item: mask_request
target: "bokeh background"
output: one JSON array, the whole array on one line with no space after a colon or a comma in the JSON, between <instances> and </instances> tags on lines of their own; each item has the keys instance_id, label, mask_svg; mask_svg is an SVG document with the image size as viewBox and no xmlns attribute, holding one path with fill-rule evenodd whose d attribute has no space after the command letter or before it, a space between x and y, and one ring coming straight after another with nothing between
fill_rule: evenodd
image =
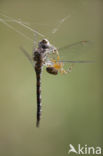
<instances>
[{"instance_id":1,"label":"bokeh background","mask_svg":"<svg viewBox=\"0 0 103 156\"><path fill-rule=\"evenodd\" d=\"M76 149L78 144L92 146L102 146L102 100L103 102L102 93L102 20L102 12L103 0L34 0L0 0L0 12L12 17L23 21L32 28L44 34L55 46L59 47L82 40L88 40L93 41L91 46L88 48L86 57L89 59L89 52L96 62L92 64L77 64L75 66L70 74L61 76L62 75L54 76L49 74L44 70L42 78L42 117L40 125L40 128L36 128L35 124L36 120L36 82L34 70L19 48L21 44L32 55L33 42L29 40L12 30L2 23L0 21L0 155L3 156L56 156L68 156L69 144L73 144ZM30 38L34 39L34 33L15 23L8 21L15 29L20 31ZM58 31L53 34L52 30L57 27L60 20L68 15L70 17L60 26ZM0 14L0 18L8 20Z\"/></svg>"}]
</instances>

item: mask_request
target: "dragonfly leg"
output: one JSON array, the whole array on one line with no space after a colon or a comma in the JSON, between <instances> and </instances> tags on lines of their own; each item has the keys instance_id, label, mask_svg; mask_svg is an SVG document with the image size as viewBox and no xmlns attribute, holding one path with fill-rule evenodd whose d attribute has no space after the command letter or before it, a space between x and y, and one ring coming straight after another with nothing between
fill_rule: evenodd
<instances>
[{"instance_id":1,"label":"dragonfly leg","mask_svg":"<svg viewBox=\"0 0 103 156\"><path fill-rule=\"evenodd\" d=\"M68 69L67 72L70 73L71 72L74 65L75 64L71 64Z\"/></svg>"},{"instance_id":2,"label":"dragonfly leg","mask_svg":"<svg viewBox=\"0 0 103 156\"><path fill-rule=\"evenodd\" d=\"M62 74L67 74L67 71L63 69L59 72Z\"/></svg>"},{"instance_id":3,"label":"dragonfly leg","mask_svg":"<svg viewBox=\"0 0 103 156\"><path fill-rule=\"evenodd\" d=\"M64 63L62 62L58 62L60 61L60 57L58 51L55 51L56 55L57 55L57 59L56 60L54 59L50 60L53 62L53 66L50 67L53 68L57 71L58 71L62 74L67 74L71 72L72 70L72 68L74 64L71 64L68 69L69 70L65 70L64 67ZM57 52L57 53L56 54L56 52Z\"/></svg>"},{"instance_id":4,"label":"dragonfly leg","mask_svg":"<svg viewBox=\"0 0 103 156\"><path fill-rule=\"evenodd\" d=\"M67 74L71 72L74 65L75 64L71 64L68 69L69 70L65 70L63 67L60 69L60 73L63 74Z\"/></svg>"}]
</instances>

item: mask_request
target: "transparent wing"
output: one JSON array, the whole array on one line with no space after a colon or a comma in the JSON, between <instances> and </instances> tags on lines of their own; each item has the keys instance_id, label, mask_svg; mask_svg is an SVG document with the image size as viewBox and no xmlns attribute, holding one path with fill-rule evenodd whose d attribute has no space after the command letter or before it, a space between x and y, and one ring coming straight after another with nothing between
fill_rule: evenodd
<instances>
[{"instance_id":1,"label":"transparent wing","mask_svg":"<svg viewBox=\"0 0 103 156\"><path fill-rule=\"evenodd\" d=\"M25 38L26 39L30 41L30 42L35 44L33 44L34 46L34 50L36 47L38 42L37 41L37 37L41 38L40 39L44 37L44 34L43 34L29 26L28 23L30 22L25 22L20 19L16 19L7 15L0 10L0 23L4 24L6 26L10 29L14 31Z\"/></svg>"},{"instance_id":2,"label":"transparent wing","mask_svg":"<svg viewBox=\"0 0 103 156\"><path fill-rule=\"evenodd\" d=\"M2 22L5 21L6 23L9 22L13 22L18 24L29 30L34 33L42 37L44 37L44 34L41 33L34 29L33 29L26 24L25 23L25 22L20 21L22 20L18 20L6 15L0 11L0 16L4 17L6 19L0 18L1 23Z\"/></svg>"},{"instance_id":3,"label":"transparent wing","mask_svg":"<svg viewBox=\"0 0 103 156\"><path fill-rule=\"evenodd\" d=\"M74 61L70 60L64 61L66 60L61 60L56 62L60 62L65 64L68 63L73 63L71 64L76 63L95 63L95 60L80 60Z\"/></svg>"},{"instance_id":4,"label":"transparent wing","mask_svg":"<svg viewBox=\"0 0 103 156\"><path fill-rule=\"evenodd\" d=\"M94 55L91 55L91 50L90 50L92 46L91 47L92 43L91 41L80 41L75 43L74 43L64 46L60 48L58 48L59 58L60 56L59 61L57 56L56 54L51 52L48 56L49 60L53 60L52 59L60 62L69 63L88 63L93 62L93 57L90 57Z\"/></svg>"},{"instance_id":5,"label":"transparent wing","mask_svg":"<svg viewBox=\"0 0 103 156\"><path fill-rule=\"evenodd\" d=\"M21 46L20 45L20 49L24 54L30 63L33 64L32 58L26 50Z\"/></svg>"},{"instance_id":6,"label":"transparent wing","mask_svg":"<svg viewBox=\"0 0 103 156\"><path fill-rule=\"evenodd\" d=\"M88 52L88 48L90 48L91 42L92 41L80 41L75 43L69 44L60 48L58 48L59 53L60 57L60 58L59 62L70 63L88 63L93 61L90 61L90 56L89 58L90 54ZM13 22L20 25L21 26L26 29L27 29L33 33L42 37L44 37L44 35L28 26L29 25L25 24L26 23L20 20L17 20L11 17L6 15L0 11L0 16L2 16L2 18L0 18L0 22L7 26L8 27L31 41L33 41L33 39L28 37L28 36L25 35L25 33L21 32L10 24L9 23L9 22ZM57 56L55 54L51 53L50 52L47 58L47 61L52 59L56 59L54 60L58 61ZM28 58L30 62L30 58L27 55L26 51L22 48L21 49Z\"/></svg>"},{"instance_id":7,"label":"transparent wing","mask_svg":"<svg viewBox=\"0 0 103 156\"><path fill-rule=\"evenodd\" d=\"M96 61L92 59L94 58L93 57L91 58L90 54L91 50L90 52L90 47L92 42L88 41L81 41L71 44L68 45L61 48L58 48L59 55L58 53L52 53L54 52L49 53L47 61L48 66L50 63L51 65L51 66L55 68L62 73L67 74L65 73L70 73L74 64L87 63L93 63Z\"/></svg>"},{"instance_id":8,"label":"transparent wing","mask_svg":"<svg viewBox=\"0 0 103 156\"><path fill-rule=\"evenodd\" d=\"M61 60L65 60L65 61L69 60L67 61L71 60L74 61L74 60L78 61L79 60L90 60L91 58L91 52L92 42L90 41L81 41L71 44L68 45L58 49L60 57Z\"/></svg>"}]
</instances>

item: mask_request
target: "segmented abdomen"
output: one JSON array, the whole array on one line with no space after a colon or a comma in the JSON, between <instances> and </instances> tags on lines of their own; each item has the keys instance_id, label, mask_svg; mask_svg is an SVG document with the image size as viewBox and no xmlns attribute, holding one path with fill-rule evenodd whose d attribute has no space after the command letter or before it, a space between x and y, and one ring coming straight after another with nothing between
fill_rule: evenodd
<instances>
[{"instance_id":1,"label":"segmented abdomen","mask_svg":"<svg viewBox=\"0 0 103 156\"><path fill-rule=\"evenodd\" d=\"M37 117L36 126L39 127L40 120L41 112L41 78L42 68L39 63L39 67L37 63L35 66L35 67L36 76L36 80L37 94Z\"/></svg>"}]
</instances>

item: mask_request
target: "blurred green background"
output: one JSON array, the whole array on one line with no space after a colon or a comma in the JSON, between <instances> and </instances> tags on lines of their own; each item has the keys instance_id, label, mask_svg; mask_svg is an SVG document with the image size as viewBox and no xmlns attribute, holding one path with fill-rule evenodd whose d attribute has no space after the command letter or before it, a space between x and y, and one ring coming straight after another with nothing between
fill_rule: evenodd
<instances>
[{"instance_id":1,"label":"blurred green background","mask_svg":"<svg viewBox=\"0 0 103 156\"><path fill-rule=\"evenodd\" d=\"M102 10L103 0L27 0L0 0L0 11L4 12L6 15L11 16L15 19L20 19L26 22L31 27L46 35L50 42L56 46L59 47L82 40L88 40L93 41L90 50L88 47L88 54L90 53L97 62L93 64L79 64L75 66L70 74L61 76L62 75L53 76L45 72L44 70L42 78L42 117L40 125L40 128L36 128L35 124L36 120L36 82L34 70L19 48L20 44L32 54L33 44L34 43L21 36L14 31L10 29L0 22L0 156L64 156L68 156L69 144L73 144L76 148L78 144L92 146L102 146L102 79L102 26ZM20 30L27 36L34 39L33 33L17 24L9 22L14 28ZM70 18L64 22L56 33L52 35L52 30L57 26L59 21L69 14ZM0 18L3 18L1 14Z\"/></svg>"}]
</instances>

